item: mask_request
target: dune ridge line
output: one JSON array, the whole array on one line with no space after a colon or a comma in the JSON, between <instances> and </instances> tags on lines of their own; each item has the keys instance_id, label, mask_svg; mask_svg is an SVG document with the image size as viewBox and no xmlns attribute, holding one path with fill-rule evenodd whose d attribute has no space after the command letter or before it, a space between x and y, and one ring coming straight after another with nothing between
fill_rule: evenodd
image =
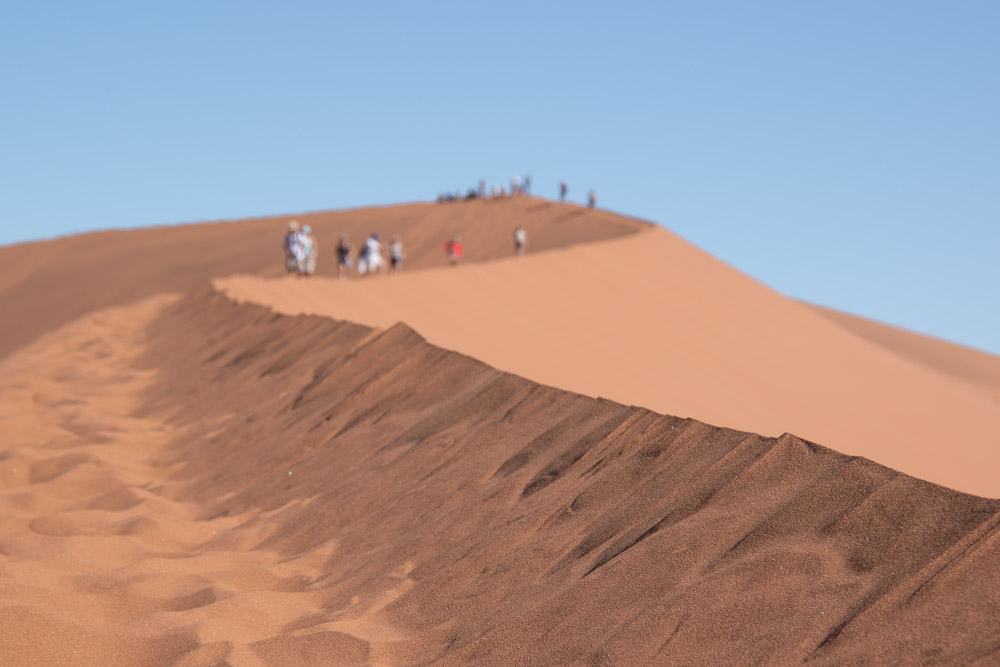
<instances>
[{"instance_id":1,"label":"dune ridge line","mask_svg":"<svg viewBox=\"0 0 1000 667\"><path fill-rule=\"evenodd\" d=\"M1000 502L956 492L788 435L772 439L543 386L430 344L405 324L379 330L322 317L290 317L231 300L207 287L182 297L161 297L92 314L33 343L26 352L0 363L5 419L2 503L9 518L0 536L6 605L0 611L0 653L6 663L75 660L83 664L316 664L394 664L575 661L745 662L972 661L994 655ZM53 352L74 349L71 360Z\"/></svg>"}]
</instances>

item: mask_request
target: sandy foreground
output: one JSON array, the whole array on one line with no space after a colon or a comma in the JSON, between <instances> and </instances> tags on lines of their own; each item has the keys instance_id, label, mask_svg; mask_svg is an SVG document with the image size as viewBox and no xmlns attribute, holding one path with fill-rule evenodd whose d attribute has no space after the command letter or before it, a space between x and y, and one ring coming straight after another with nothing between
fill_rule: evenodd
<instances>
[{"instance_id":1,"label":"sandy foreground","mask_svg":"<svg viewBox=\"0 0 1000 667\"><path fill-rule=\"evenodd\" d=\"M1000 650L1000 501L931 483L868 459L876 444L909 466L947 448L988 466L995 388L965 353L929 345L904 356L822 313L784 299L670 236L606 214L518 199L491 211L493 228L479 227L486 204L403 207L399 215L425 230L426 254L414 243L415 272L361 282L279 280L263 249L241 278L209 282L216 268L192 260L201 227L180 228L145 272L125 262L131 285L105 295L98 267L129 254L133 238L98 257L72 254L90 273L62 286L87 311L34 317L28 304L46 285L26 260L0 265L0 305L27 322L0 337L6 352L0 366L0 665L585 664L910 663L995 664ZM436 270L438 237L460 220L495 246L476 261L508 254L507 222L543 213L552 253ZM768 402L834 433L853 433L861 451L815 445L793 426L751 429L732 418L769 419ZM693 407L721 376L714 393L725 429L686 408L669 417L640 399L608 399L632 385ZM189 260L194 286L174 286L163 256ZM952 429L946 441L898 447L899 440L943 431L947 417ZM921 417L898 404L933 400L942 420ZM989 480L955 464L946 471L974 485ZM435 326L460 332L453 344L437 343ZM505 360L532 360L530 372L510 372ZM572 246L575 220L594 243ZM367 223L392 209L353 212ZM873 410L880 429L857 429ZM869 373L867 382L849 384L849 371ZM531 374L563 373L561 384ZM830 358L814 354L817 341L830 349ZM274 313L311 310L335 317ZM629 283L637 274L658 282Z\"/></svg>"}]
</instances>

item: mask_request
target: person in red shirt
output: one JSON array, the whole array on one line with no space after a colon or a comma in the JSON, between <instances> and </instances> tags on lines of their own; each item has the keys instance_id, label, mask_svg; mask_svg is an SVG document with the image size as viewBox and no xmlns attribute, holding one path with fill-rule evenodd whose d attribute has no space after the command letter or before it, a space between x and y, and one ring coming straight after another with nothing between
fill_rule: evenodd
<instances>
[{"instance_id":1,"label":"person in red shirt","mask_svg":"<svg viewBox=\"0 0 1000 667\"><path fill-rule=\"evenodd\" d=\"M460 236L456 235L444 244L449 263L454 266L457 265L463 253L463 248L461 243Z\"/></svg>"}]
</instances>

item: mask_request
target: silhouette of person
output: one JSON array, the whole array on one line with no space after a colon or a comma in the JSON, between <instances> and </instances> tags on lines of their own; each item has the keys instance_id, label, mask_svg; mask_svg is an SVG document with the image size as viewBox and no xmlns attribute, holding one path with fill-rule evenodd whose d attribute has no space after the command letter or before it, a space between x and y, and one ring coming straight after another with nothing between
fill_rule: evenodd
<instances>
[{"instance_id":1,"label":"silhouette of person","mask_svg":"<svg viewBox=\"0 0 1000 667\"><path fill-rule=\"evenodd\" d=\"M559 191L560 201L565 201L566 195L567 197L568 186L566 182L562 181L560 185Z\"/></svg>"}]
</instances>

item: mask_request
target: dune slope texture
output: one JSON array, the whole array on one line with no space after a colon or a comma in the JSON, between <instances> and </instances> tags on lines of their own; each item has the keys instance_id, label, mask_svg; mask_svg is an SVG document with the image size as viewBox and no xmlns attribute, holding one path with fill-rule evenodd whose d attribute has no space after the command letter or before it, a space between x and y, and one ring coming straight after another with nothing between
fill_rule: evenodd
<instances>
[{"instance_id":1,"label":"dune slope texture","mask_svg":"<svg viewBox=\"0 0 1000 667\"><path fill-rule=\"evenodd\" d=\"M186 291L202 285L210 278L238 273L274 277L284 273L281 244L287 221L293 218L312 226L319 245L318 275L336 275L334 252L340 234L346 233L355 248L372 232L379 232L385 240L399 233L406 244L407 269L445 265L442 243L457 233L462 234L466 249L465 262L477 262L512 254L511 232L520 223L530 230L530 247L536 251L628 235L649 224L602 211L525 197L437 205L422 203L224 222L93 233L0 248L0 312L4 320L0 332L0 359L45 332L98 308L125 304L160 293Z\"/></svg>"},{"instance_id":2,"label":"dune slope texture","mask_svg":"<svg viewBox=\"0 0 1000 667\"><path fill-rule=\"evenodd\" d=\"M160 297L95 313L44 336L0 364L2 442L0 663L107 665L529 663L748 663L995 662L1000 645L1000 502L959 493L787 435L772 439L545 387L430 344L405 325L379 330L319 317L278 316L259 306L236 304L206 288L184 297Z\"/></svg>"},{"instance_id":3,"label":"dune slope texture","mask_svg":"<svg viewBox=\"0 0 1000 667\"><path fill-rule=\"evenodd\" d=\"M790 432L848 454L865 456L903 472L971 493L1000 497L1000 405L983 385L947 371L948 366L916 363L839 325L808 306L781 295L660 228L652 228L627 237L455 269L429 270L406 276L362 281L303 281L237 277L216 281L233 298L268 305L278 312L320 314L385 329L402 321L434 343L544 384L770 436Z\"/></svg>"}]
</instances>

